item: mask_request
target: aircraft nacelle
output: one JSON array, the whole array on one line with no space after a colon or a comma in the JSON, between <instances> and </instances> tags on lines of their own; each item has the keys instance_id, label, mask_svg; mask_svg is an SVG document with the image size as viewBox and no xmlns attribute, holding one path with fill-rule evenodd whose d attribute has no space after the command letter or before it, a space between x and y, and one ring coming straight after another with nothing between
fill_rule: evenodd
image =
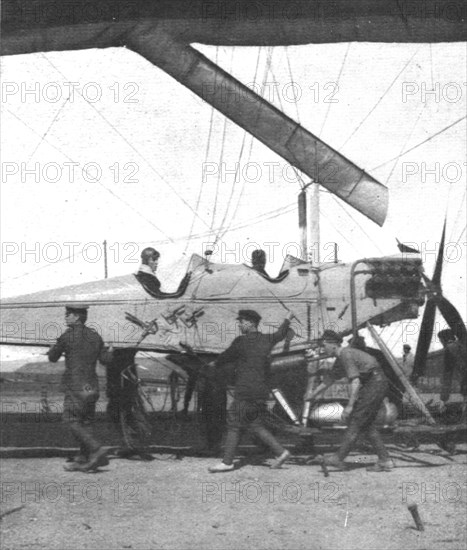
<instances>
[{"instance_id":1,"label":"aircraft nacelle","mask_svg":"<svg viewBox=\"0 0 467 550\"><path fill-rule=\"evenodd\" d=\"M1 319L0 343L22 345L51 345L65 329L63 308L67 305L86 305L90 306L87 324L98 331L106 343L119 347L129 347L158 352L183 352L183 345L189 346L197 353L217 354L223 351L239 333L237 317L239 309L254 309L262 316L260 330L264 333L276 331L290 309L296 316L291 325L293 332L273 350L274 354L301 352L314 343L326 328L332 329L343 335L351 333L353 328L364 326L367 321L381 325L404 319L416 318L423 302L422 265L419 256L414 253L380 258L363 259L349 264L340 263L315 266L290 257L286 259L282 275L276 279L267 278L248 266L209 263L199 255L193 255L188 268L191 278L184 294L178 298L157 299L147 293L133 274L5 299L0 303Z\"/></svg>"}]
</instances>

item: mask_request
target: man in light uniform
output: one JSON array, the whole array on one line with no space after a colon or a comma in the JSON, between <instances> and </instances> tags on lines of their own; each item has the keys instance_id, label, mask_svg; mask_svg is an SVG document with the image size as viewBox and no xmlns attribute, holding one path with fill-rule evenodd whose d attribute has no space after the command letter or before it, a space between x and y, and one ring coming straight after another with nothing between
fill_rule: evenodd
<instances>
[{"instance_id":1,"label":"man in light uniform","mask_svg":"<svg viewBox=\"0 0 467 550\"><path fill-rule=\"evenodd\" d=\"M415 358L413 353L411 351L411 346L407 344L403 344L403 349L402 366L405 374L407 378L411 377L413 371L414 363Z\"/></svg>"},{"instance_id":2,"label":"man in light uniform","mask_svg":"<svg viewBox=\"0 0 467 550\"><path fill-rule=\"evenodd\" d=\"M336 380L346 376L349 381L349 389L350 397L342 415L342 420L348 424L342 443L337 453L325 458L326 465L332 466L340 470L346 470L346 465L344 460L360 435L365 435L374 447L378 457L378 462L372 466L367 468L368 471L388 471L395 467L390 457L376 426L376 418L388 390L388 382L377 360L366 352L350 347L342 348L342 338L334 331L326 330L321 339L326 354L336 357L336 362L329 373L318 387L305 396L305 400L312 401Z\"/></svg>"}]
</instances>

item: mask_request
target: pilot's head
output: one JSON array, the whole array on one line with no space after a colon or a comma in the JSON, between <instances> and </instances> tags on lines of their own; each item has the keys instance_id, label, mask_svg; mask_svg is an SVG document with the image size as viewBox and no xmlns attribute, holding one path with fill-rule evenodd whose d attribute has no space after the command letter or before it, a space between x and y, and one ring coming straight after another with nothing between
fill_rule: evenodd
<instances>
[{"instance_id":1,"label":"pilot's head","mask_svg":"<svg viewBox=\"0 0 467 550\"><path fill-rule=\"evenodd\" d=\"M451 342L455 342L455 337L453 331L450 329L446 329L441 331L438 333L438 336L442 345L445 346Z\"/></svg>"},{"instance_id":2,"label":"pilot's head","mask_svg":"<svg viewBox=\"0 0 467 550\"><path fill-rule=\"evenodd\" d=\"M332 355L337 355L337 353L340 348L343 341L342 337L338 335L335 331L329 330L325 330L321 338L320 337L320 342L324 349L325 353Z\"/></svg>"},{"instance_id":3,"label":"pilot's head","mask_svg":"<svg viewBox=\"0 0 467 550\"><path fill-rule=\"evenodd\" d=\"M404 344L403 347L403 351L406 355L407 354L411 351L411 346L407 344Z\"/></svg>"},{"instance_id":4,"label":"pilot's head","mask_svg":"<svg viewBox=\"0 0 467 550\"><path fill-rule=\"evenodd\" d=\"M243 334L250 332L256 331L260 321L261 317L256 311L252 310L239 310L237 319L240 325L240 329Z\"/></svg>"},{"instance_id":5,"label":"pilot's head","mask_svg":"<svg viewBox=\"0 0 467 550\"><path fill-rule=\"evenodd\" d=\"M255 249L252 253L251 259L253 267L255 267L264 268L266 264L266 254L264 250L260 249Z\"/></svg>"},{"instance_id":6,"label":"pilot's head","mask_svg":"<svg viewBox=\"0 0 467 550\"><path fill-rule=\"evenodd\" d=\"M142 251L141 256L141 260L143 265L148 265L153 272L157 271L158 262L160 254L157 250L151 247L147 247Z\"/></svg>"},{"instance_id":7,"label":"pilot's head","mask_svg":"<svg viewBox=\"0 0 467 550\"><path fill-rule=\"evenodd\" d=\"M66 306L65 317L65 322L67 326L71 326L79 323L84 324L87 319L87 314L88 306L76 306L78 307L70 306Z\"/></svg>"}]
</instances>

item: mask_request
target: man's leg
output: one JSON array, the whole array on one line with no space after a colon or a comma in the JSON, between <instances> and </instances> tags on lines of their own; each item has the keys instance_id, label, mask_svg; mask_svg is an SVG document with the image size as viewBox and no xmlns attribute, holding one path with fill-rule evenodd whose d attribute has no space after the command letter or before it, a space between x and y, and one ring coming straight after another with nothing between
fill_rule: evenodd
<instances>
[{"instance_id":1,"label":"man's leg","mask_svg":"<svg viewBox=\"0 0 467 550\"><path fill-rule=\"evenodd\" d=\"M211 381L205 380L201 396L203 429L206 441L207 451L215 454L219 453L223 435L226 413L226 391L223 386L214 384Z\"/></svg>"},{"instance_id":2,"label":"man's leg","mask_svg":"<svg viewBox=\"0 0 467 550\"><path fill-rule=\"evenodd\" d=\"M241 433L244 424L245 402L236 400L234 399L227 412L227 433L225 450L224 454L223 463L229 465L233 464L233 460L235 455L236 450L240 441Z\"/></svg>"},{"instance_id":3,"label":"man's leg","mask_svg":"<svg viewBox=\"0 0 467 550\"><path fill-rule=\"evenodd\" d=\"M351 418L348 428L345 433L341 444L336 454L337 459L342 463L346 457L349 453L357 439L361 431L358 422L353 421L353 423Z\"/></svg>"},{"instance_id":4,"label":"man's leg","mask_svg":"<svg viewBox=\"0 0 467 550\"><path fill-rule=\"evenodd\" d=\"M227 433L225 450L223 459L221 463L209 468L209 472L221 472L233 470L233 462L236 450L240 440L241 432L244 421L243 417L244 415L245 403L234 399L227 412Z\"/></svg>"},{"instance_id":5,"label":"man's leg","mask_svg":"<svg viewBox=\"0 0 467 550\"><path fill-rule=\"evenodd\" d=\"M264 426L263 422L267 412L265 403L259 401L250 404L246 411L249 430L254 434L267 446L271 449L277 459L271 464L271 469L279 469L285 461L289 458L290 454L276 439L270 431Z\"/></svg>"},{"instance_id":6,"label":"man's leg","mask_svg":"<svg viewBox=\"0 0 467 550\"><path fill-rule=\"evenodd\" d=\"M367 429L367 436L369 440L376 452L378 459L380 463L388 462L390 459L387 449L384 444L382 437L374 423Z\"/></svg>"},{"instance_id":7,"label":"man's leg","mask_svg":"<svg viewBox=\"0 0 467 550\"><path fill-rule=\"evenodd\" d=\"M86 463L89 459L89 450L82 440L77 436L73 427L74 423L79 421L79 416L77 406L74 402L71 392L65 392L62 420L64 424L66 424L77 441L80 449L76 455L67 459L66 462L81 464Z\"/></svg>"},{"instance_id":8,"label":"man's leg","mask_svg":"<svg viewBox=\"0 0 467 550\"><path fill-rule=\"evenodd\" d=\"M266 413L266 407L264 403L260 402L255 402L248 405L248 407L245 412L248 420L248 427L251 432L266 445L271 449L276 457L281 455L286 450L279 443L269 430L264 426L263 419Z\"/></svg>"},{"instance_id":9,"label":"man's leg","mask_svg":"<svg viewBox=\"0 0 467 550\"><path fill-rule=\"evenodd\" d=\"M336 455L328 462L332 465L333 459L339 467L341 465L353 446L360 434L367 431L375 422L378 413L388 388L388 384L386 379L383 374L378 371L370 375L369 379L363 382L349 420L349 426L344 436L342 443ZM374 436L374 430L369 437ZM383 444L381 439L377 444Z\"/></svg>"},{"instance_id":10,"label":"man's leg","mask_svg":"<svg viewBox=\"0 0 467 550\"><path fill-rule=\"evenodd\" d=\"M198 376L196 372L189 371L185 389L184 398L183 412L184 416L188 416L188 412L193 393L196 386L197 378Z\"/></svg>"},{"instance_id":11,"label":"man's leg","mask_svg":"<svg viewBox=\"0 0 467 550\"><path fill-rule=\"evenodd\" d=\"M79 467L84 471L91 471L101 466L106 466L109 462L106 456L106 452L94 436L92 428L92 424L95 419L95 411L96 405L99 395L97 391L86 391L73 393L73 401L78 410L74 416L74 420L71 424L71 429L77 439L79 439L86 451L89 457L88 461Z\"/></svg>"},{"instance_id":12,"label":"man's leg","mask_svg":"<svg viewBox=\"0 0 467 550\"><path fill-rule=\"evenodd\" d=\"M120 404L121 424L124 447L120 455L125 458L131 458L135 460L142 460L149 461L155 458L147 452L148 442L151 432L151 427L142 404L141 399L138 393L138 389L133 380L137 377L136 366L132 365L130 372L132 375L131 380L123 379L123 384L121 392Z\"/></svg>"},{"instance_id":13,"label":"man's leg","mask_svg":"<svg viewBox=\"0 0 467 550\"><path fill-rule=\"evenodd\" d=\"M94 454L99 451L100 446L93 436L90 426L90 417L93 413L89 409L89 404L79 398L77 394L68 390L65 395L63 421L68 424L71 432L80 446L80 453L69 467L65 468L70 471L79 470L85 470Z\"/></svg>"}]
</instances>

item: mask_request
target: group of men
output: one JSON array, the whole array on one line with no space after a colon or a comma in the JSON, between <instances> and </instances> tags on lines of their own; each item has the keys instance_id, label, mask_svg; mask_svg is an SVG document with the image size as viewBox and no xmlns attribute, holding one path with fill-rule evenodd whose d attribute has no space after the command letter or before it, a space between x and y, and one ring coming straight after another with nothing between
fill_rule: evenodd
<instances>
[{"instance_id":1,"label":"group of men","mask_svg":"<svg viewBox=\"0 0 467 550\"><path fill-rule=\"evenodd\" d=\"M63 380L65 395L63 417L81 448L66 469L70 471L91 472L109 463L105 450L96 439L91 426L99 394L96 366L98 360L107 367L108 414L120 427L122 418L136 432L145 433L144 418L138 418L138 408L134 406L135 385L130 379L135 377L135 350L116 350L106 346L97 332L86 326L87 307L66 307L65 321L68 328L48 351L49 360L55 362L65 354L65 369ZM203 375L207 389L206 400L222 394L215 381L226 376L221 369L229 367L234 387L233 400L227 412L227 434L224 454L221 462L208 468L212 473L233 471L235 453L243 430L247 429L276 456L271 468L279 468L291 455L266 427L265 418L267 414L266 402L269 397L268 381L271 349L279 342L287 337L293 313L289 312L279 329L272 334L264 334L258 329L262 317L255 311L250 309L241 309L237 318L241 333L219 357L204 369ZM344 348L342 337L332 330L325 330L321 338L321 344L326 354L336 358L332 368L325 373L318 387L306 393L305 400L312 402L335 381L344 377L348 379L350 397L341 417L349 425L337 452L324 458L327 465L339 470L346 470L345 459L358 438L363 435L372 443L379 460L367 469L378 472L391 470L394 466L377 428L376 418L390 386L380 357L373 353L359 340ZM142 264L136 276L147 291L160 298L184 294L190 275L185 277L176 293L170 294L161 292L160 283L155 275L159 254L154 248L146 248L142 254ZM119 456L150 460L140 441L132 440L129 429ZM448 334L444 334L446 352L453 356L455 352ZM218 443L220 431L218 424L215 438ZM448 399L447 389L441 398Z\"/></svg>"}]
</instances>

